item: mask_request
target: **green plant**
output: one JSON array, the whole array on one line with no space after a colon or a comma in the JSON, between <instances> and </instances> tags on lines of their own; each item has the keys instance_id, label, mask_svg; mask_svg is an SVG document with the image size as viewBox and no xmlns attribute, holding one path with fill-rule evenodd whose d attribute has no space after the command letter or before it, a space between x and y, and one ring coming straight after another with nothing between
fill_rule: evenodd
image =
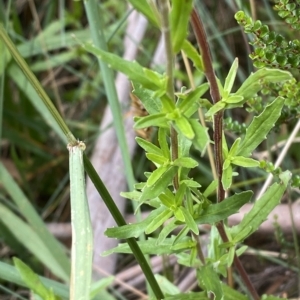
<instances>
[{"instance_id":1,"label":"green plant","mask_svg":"<svg viewBox=\"0 0 300 300\"><path fill-rule=\"evenodd\" d=\"M130 1L132 5L146 16L151 23L163 32L167 59L166 72L162 74L144 67L136 62L126 61L114 54L107 52L101 21L93 30L93 44L77 41L84 51L94 54L99 60L106 79L105 84L110 104L114 109L118 136L123 152L129 187L134 184L132 169L129 162L121 119L121 115L112 81L113 77L110 68L123 72L132 81L134 95L140 99L149 115L135 118L135 129L153 127L158 131L154 142L139 138L135 139L156 169L145 173L146 181L135 184L134 189L121 195L134 201L137 210L143 203L151 208L148 218L133 224L127 224L84 152L85 145L76 139L7 35L4 26L0 27L0 36L30 83L44 102L38 102L46 119L50 116L53 127L64 142L69 142L73 237L78 237L83 229L87 233L84 239L74 239L72 260L71 299L85 299L96 291L95 287L90 290L91 261L91 241L88 208L86 203L83 167L94 183L119 227L107 229L106 235L113 238L126 239L126 243L104 253L133 253L143 270L156 298L161 299L247 299L244 295L221 282L221 278L227 275L227 270L234 264L248 290L248 294L254 299L260 299L238 258L246 249L242 242L257 230L280 200L290 183L291 173L280 169L269 162L255 160L251 155L266 138L272 129L285 121L284 111L291 113L293 107L298 114L297 82L286 69L298 67L297 41L288 44L279 34L273 33L258 21L254 22L242 12L235 14L238 22L244 25L246 32L255 34L256 39L253 43L256 49L251 56L259 70L249 75L239 87L235 89L235 81L238 70L238 59L234 60L224 82L216 77L202 21L193 7L193 1L172 0L170 9L168 0L160 0L157 7L150 1ZM165 292L159 285L145 258L147 254L155 255L176 254L179 264L193 268L197 271L198 284L202 291L182 295L173 284L171 291ZM276 180L258 200L239 225L229 228L225 220L253 197L253 190L247 190L237 193L233 188L238 168L257 168L273 174ZM52 247L59 247L47 256L35 253L58 276L65 281L69 281L69 262L60 245L54 240L37 233L16 218L15 223L33 236L40 246L39 250L47 252ZM187 56L198 70L205 74L207 81L190 90L183 86L176 92L174 82L174 59L181 53ZM25 280L25 284L35 293L47 299L68 298L67 287L57 286L38 277L18 260L15 260L16 269ZM197 151L198 157L204 154L213 144L215 161L216 177L203 189L202 184L191 177L191 170L202 163L201 158L192 158L191 151ZM199 237L199 223L212 225L210 249L207 258L203 253ZM224 113L236 108L243 108L248 114L249 123L240 125L228 119L224 123ZM298 23L296 6L287 6L288 1L281 1L276 7L291 24ZM0 165L1 177L6 188L18 207L23 204L14 193L16 189L4 167ZM96 0L84 1L90 23L99 20ZM188 23L190 19L201 53L187 40ZM7 208L0 206L1 222L8 225L14 215ZM41 226L41 220L32 213L24 216L34 228ZM225 134L224 125L231 130L239 131L241 136L232 140ZM144 234L149 236L146 240L135 241ZM269 96L264 103L258 93ZM294 176L292 183L297 186L300 180ZM212 142L207 131L213 129ZM14 281L20 283L18 276L14 272ZM211 101L205 98L208 90L211 96ZM265 295L263 299L276 299ZM173 233L177 228L179 232L177 236Z\"/></svg>"}]
</instances>

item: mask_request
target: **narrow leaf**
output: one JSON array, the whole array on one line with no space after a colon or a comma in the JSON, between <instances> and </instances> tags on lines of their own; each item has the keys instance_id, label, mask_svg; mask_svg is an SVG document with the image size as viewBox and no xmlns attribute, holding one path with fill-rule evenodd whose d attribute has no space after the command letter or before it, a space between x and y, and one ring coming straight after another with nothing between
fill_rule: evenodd
<instances>
[{"instance_id":1,"label":"narrow leaf","mask_svg":"<svg viewBox=\"0 0 300 300\"><path fill-rule=\"evenodd\" d=\"M209 205L208 208L202 210L198 216L196 220L196 224L203 224L207 223L209 224L213 224L225 219L229 216L233 214L238 212L238 211L245 203L249 202L252 197L253 193L252 191L247 191L235 194L232 196L226 199L220 203L214 204Z\"/></svg>"},{"instance_id":2,"label":"narrow leaf","mask_svg":"<svg viewBox=\"0 0 300 300\"><path fill-rule=\"evenodd\" d=\"M134 127L136 129L145 128L153 126L158 126L158 127L162 126L164 127L168 127L166 118L164 113L158 113L156 114L150 115L143 117L136 117L134 118L135 122Z\"/></svg>"},{"instance_id":3,"label":"narrow leaf","mask_svg":"<svg viewBox=\"0 0 300 300\"><path fill-rule=\"evenodd\" d=\"M180 167L191 168L196 168L194 167L198 166L198 162L195 160L189 157L179 157L181 158L177 158L173 163L173 165Z\"/></svg>"},{"instance_id":4,"label":"narrow leaf","mask_svg":"<svg viewBox=\"0 0 300 300\"><path fill-rule=\"evenodd\" d=\"M237 165L243 167L249 168L250 167L258 167L260 165L259 161L255 160L251 158L247 158L243 156L235 156L231 161L232 164Z\"/></svg>"},{"instance_id":5,"label":"narrow leaf","mask_svg":"<svg viewBox=\"0 0 300 300\"><path fill-rule=\"evenodd\" d=\"M149 234L153 232L159 227L173 215L173 213L172 211L168 209L164 209L159 215L154 218L150 224L146 227L145 232L147 234Z\"/></svg>"},{"instance_id":6,"label":"narrow leaf","mask_svg":"<svg viewBox=\"0 0 300 300\"><path fill-rule=\"evenodd\" d=\"M147 186L150 187L158 181L156 180L159 180L163 174L167 171L168 167L166 166L160 166L160 167L153 171L147 181Z\"/></svg>"},{"instance_id":7,"label":"narrow leaf","mask_svg":"<svg viewBox=\"0 0 300 300\"><path fill-rule=\"evenodd\" d=\"M262 223L266 220L270 213L279 203L282 197L282 196L286 189L292 174L288 171L286 171L279 176L281 181L280 183L275 183L271 186L268 189L262 196L261 198L256 201L250 212L246 214L240 224L230 229L233 238L240 232L245 230L249 235L256 231ZM247 229L251 227L251 230Z\"/></svg>"},{"instance_id":8,"label":"narrow leaf","mask_svg":"<svg viewBox=\"0 0 300 300\"><path fill-rule=\"evenodd\" d=\"M170 166L168 170L162 175L160 179L156 181L153 185L149 187L147 186L142 190L142 194L139 200L140 202L144 202L146 200L152 199L160 195L168 186L172 181L172 180L176 173L178 168L173 166Z\"/></svg>"},{"instance_id":9,"label":"narrow leaf","mask_svg":"<svg viewBox=\"0 0 300 300\"><path fill-rule=\"evenodd\" d=\"M163 155L162 152L162 150L152 143L137 136L136 141L139 145L139 146L143 148L146 152L154 154L161 156Z\"/></svg>"},{"instance_id":10,"label":"narrow leaf","mask_svg":"<svg viewBox=\"0 0 300 300\"><path fill-rule=\"evenodd\" d=\"M188 211L185 207L181 207L181 210L184 216L186 224L190 230L194 232L197 236L199 233L199 229L193 217Z\"/></svg>"},{"instance_id":11,"label":"narrow leaf","mask_svg":"<svg viewBox=\"0 0 300 300\"><path fill-rule=\"evenodd\" d=\"M284 104L284 98L278 96L273 102L266 106L264 110L259 116L255 117L247 129L246 134L239 146L237 155L249 157L254 149L256 149L259 144L266 138L266 136L273 127L276 122L280 116L282 108Z\"/></svg>"},{"instance_id":12,"label":"narrow leaf","mask_svg":"<svg viewBox=\"0 0 300 300\"><path fill-rule=\"evenodd\" d=\"M170 18L171 32L173 49L174 53L176 53L180 51L187 34L187 29L193 2L192 0L184 0L186 1L178 0L173 0L172 3L172 9L170 14Z\"/></svg>"},{"instance_id":13,"label":"narrow leaf","mask_svg":"<svg viewBox=\"0 0 300 300\"><path fill-rule=\"evenodd\" d=\"M235 80L238 68L238 58L236 58L233 63L227 76L225 80L224 89L224 91L227 91L229 95L230 92L231 93L232 88Z\"/></svg>"},{"instance_id":14,"label":"narrow leaf","mask_svg":"<svg viewBox=\"0 0 300 300\"><path fill-rule=\"evenodd\" d=\"M185 40L184 41L182 45L182 49L187 56L193 63L194 65L199 71L204 72L204 69L201 55L199 53L196 49L189 41Z\"/></svg>"}]
</instances>

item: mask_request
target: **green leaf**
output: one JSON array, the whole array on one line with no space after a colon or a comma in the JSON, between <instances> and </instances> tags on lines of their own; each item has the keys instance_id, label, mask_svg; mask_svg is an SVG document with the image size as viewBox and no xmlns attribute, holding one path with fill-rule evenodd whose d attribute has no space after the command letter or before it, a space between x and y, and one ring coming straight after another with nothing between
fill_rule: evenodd
<instances>
[{"instance_id":1,"label":"green leaf","mask_svg":"<svg viewBox=\"0 0 300 300\"><path fill-rule=\"evenodd\" d=\"M1 38L0 41L0 51L1 55L0 64L0 76L2 76L6 67L6 66L9 62L11 60L11 56L9 51L5 45L3 40Z\"/></svg>"},{"instance_id":2,"label":"green leaf","mask_svg":"<svg viewBox=\"0 0 300 300\"><path fill-rule=\"evenodd\" d=\"M222 177L221 181L222 181L223 188L226 190L231 187L232 181L233 172L232 167L230 163L226 165L226 169L223 170ZM227 161L229 160L225 160L225 162Z\"/></svg>"},{"instance_id":3,"label":"green leaf","mask_svg":"<svg viewBox=\"0 0 300 300\"><path fill-rule=\"evenodd\" d=\"M241 138L237 138L234 142L229 151L228 157L229 156L233 156L231 157L235 156L238 150L239 145L241 141Z\"/></svg>"},{"instance_id":4,"label":"green leaf","mask_svg":"<svg viewBox=\"0 0 300 300\"><path fill-rule=\"evenodd\" d=\"M138 244L144 254L151 254L155 255L170 254L180 252L191 249L192 245L194 245L194 243L190 238L186 238L183 243L179 243L176 247L176 245L173 246L175 239L174 235L170 238L165 239L163 243L158 244L156 243L156 239L150 238L149 238L145 241L138 241ZM111 254L114 253L132 253L132 251L126 242L125 244L120 244L116 247L102 253L102 256L106 256Z\"/></svg>"},{"instance_id":5,"label":"green leaf","mask_svg":"<svg viewBox=\"0 0 300 300\"><path fill-rule=\"evenodd\" d=\"M38 275L33 272L31 268L30 268L24 263L20 260L14 256L13 260L16 268L20 274L22 278L22 279L26 284L28 288L38 295L43 299L48 300L59 300L60 298L54 295L53 291L45 287L45 286L41 281Z\"/></svg>"},{"instance_id":6,"label":"green leaf","mask_svg":"<svg viewBox=\"0 0 300 300\"><path fill-rule=\"evenodd\" d=\"M159 180L162 175L167 171L168 167L169 166L160 166L160 167L153 171L147 181L147 186L150 187L158 181L156 180Z\"/></svg>"},{"instance_id":7,"label":"green leaf","mask_svg":"<svg viewBox=\"0 0 300 300\"><path fill-rule=\"evenodd\" d=\"M145 128L153 126L157 126L160 127L160 126L164 127L168 127L165 113L159 113L151 115L150 115L143 117L135 117L134 120L135 121L134 128L136 129Z\"/></svg>"},{"instance_id":8,"label":"green leaf","mask_svg":"<svg viewBox=\"0 0 300 300\"><path fill-rule=\"evenodd\" d=\"M160 165L165 165L163 164L167 165L168 163L168 159L163 156L151 153L147 153L146 156L146 157L154 163Z\"/></svg>"},{"instance_id":9,"label":"green leaf","mask_svg":"<svg viewBox=\"0 0 300 300\"><path fill-rule=\"evenodd\" d=\"M196 168L194 167L198 166L198 162L195 160L189 157L179 157L181 158L177 158L173 163L174 166L182 167L187 168Z\"/></svg>"},{"instance_id":10,"label":"green leaf","mask_svg":"<svg viewBox=\"0 0 300 300\"><path fill-rule=\"evenodd\" d=\"M139 146L143 148L146 152L154 154L161 156L163 156L162 150L158 147L152 143L139 137L136 137L136 141L139 145Z\"/></svg>"},{"instance_id":11,"label":"green leaf","mask_svg":"<svg viewBox=\"0 0 300 300\"><path fill-rule=\"evenodd\" d=\"M133 82L132 85L133 85L133 89L132 93L140 100L144 107L150 115L160 113L162 110L162 105L160 99L157 97L155 97L155 92L152 91L144 88L144 87L136 82Z\"/></svg>"},{"instance_id":12,"label":"green leaf","mask_svg":"<svg viewBox=\"0 0 300 300\"><path fill-rule=\"evenodd\" d=\"M157 27L160 27L159 17L157 11L156 13L155 7L154 5L150 5L147 0L129 0L129 1L134 8L145 16L149 21L150 22Z\"/></svg>"},{"instance_id":13,"label":"green leaf","mask_svg":"<svg viewBox=\"0 0 300 300\"><path fill-rule=\"evenodd\" d=\"M182 49L190 60L192 61L194 65L199 71L204 72L204 69L201 55L199 53L196 49L188 40L184 40L183 44L182 45Z\"/></svg>"},{"instance_id":14,"label":"green leaf","mask_svg":"<svg viewBox=\"0 0 300 300\"><path fill-rule=\"evenodd\" d=\"M159 227L173 215L173 213L171 210L164 208L164 210L157 216L156 216L146 228L145 230L145 234L149 234L153 232Z\"/></svg>"},{"instance_id":15,"label":"green leaf","mask_svg":"<svg viewBox=\"0 0 300 300\"><path fill-rule=\"evenodd\" d=\"M185 207L181 207L181 210L184 216L185 222L189 229L195 233L197 236L199 233L199 229L193 217L188 211Z\"/></svg>"},{"instance_id":16,"label":"green leaf","mask_svg":"<svg viewBox=\"0 0 300 300\"><path fill-rule=\"evenodd\" d=\"M177 228L178 226L179 225L175 224L177 221L174 217L173 219L169 221L167 225L161 230L158 237L156 241L157 246L158 245L162 244L169 234Z\"/></svg>"},{"instance_id":17,"label":"green leaf","mask_svg":"<svg viewBox=\"0 0 300 300\"><path fill-rule=\"evenodd\" d=\"M135 82L137 82L144 86L145 88L156 91L159 89L164 89L164 85L163 76L158 73L148 69L146 74L144 70L147 70L135 61L129 61L125 60L117 55L104 51L88 43L83 44L83 48L87 51L93 54L108 64L108 66L128 76L129 79ZM151 79L148 77L151 72Z\"/></svg>"},{"instance_id":18,"label":"green leaf","mask_svg":"<svg viewBox=\"0 0 300 300\"><path fill-rule=\"evenodd\" d=\"M187 94L181 93L177 94L180 100L178 106L177 106L184 115L189 118L190 117L196 112L199 106L199 98L207 91L209 87L209 83L203 83Z\"/></svg>"},{"instance_id":19,"label":"green leaf","mask_svg":"<svg viewBox=\"0 0 300 300\"><path fill-rule=\"evenodd\" d=\"M228 92L228 94L230 94L235 80L238 68L238 58L236 58L233 63L227 76L225 80L224 89L224 91Z\"/></svg>"},{"instance_id":20,"label":"green leaf","mask_svg":"<svg viewBox=\"0 0 300 300\"><path fill-rule=\"evenodd\" d=\"M121 239L126 239L134 237L137 238L142 234L150 223L166 209L162 206L159 208L151 211L147 218L144 220L140 222L133 224L128 224L123 226L111 228L108 228L105 232L106 237Z\"/></svg>"},{"instance_id":21,"label":"green leaf","mask_svg":"<svg viewBox=\"0 0 300 300\"><path fill-rule=\"evenodd\" d=\"M151 187L145 186L143 190L142 189L142 194L139 200L140 202L144 202L146 200L152 199L160 195L168 186L172 181L176 173L178 168L173 166L170 166L168 170L164 173L158 181L156 181Z\"/></svg>"},{"instance_id":22,"label":"green leaf","mask_svg":"<svg viewBox=\"0 0 300 300\"><path fill-rule=\"evenodd\" d=\"M266 137L266 136L272 128L280 116L282 108L284 104L284 98L278 96L273 102L266 106L264 110L259 116L255 117L247 129L246 134L243 139L239 146L239 149L237 155L243 156L247 157L251 155L252 151L257 148L257 147Z\"/></svg>"},{"instance_id":23,"label":"green leaf","mask_svg":"<svg viewBox=\"0 0 300 300\"><path fill-rule=\"evenodd\" d=\"M176 295L176 294L180 293L180 291L178 287L174 284L169 281L168 279L161 275L157 274L155 274L155 277L157 281L158 282L161 289L164 294L172 295ZM165 297L164 299L166 299Z\"/></svg>"},{"instance_id":24,"label":"green leaf","mask_svg":"<svg viewBox=\"0 0 300 300\"><path fill-rule=\"evenodd\" d=\"M185 195L187 186L186 187L185 183L181 182L181 183L178 190L176 192L175 196L175 200L176 206L181 206Z\"/></svg>"},{"instance_id":25,"label":"green leaf","mask_svg":"<svg viewBox=\"0 0 300 300\"><path fill-rule=\"evenodd\" d=\"M243 167L249 168L250 167L258 167L260 165L259 161L255 160L251 158L247 158L243 156L237 156L233 158L232 157L231 163L235 165L237 165Z\"/></svg>"},{"instance_id":26,"label":"green leaf","mask_svg":"<svg viewBox=\"0 0 300 300\"><path fill-rule=\"evenodd\" d=\"M196 119L189 119L190 124L195 135L193 140L193 144L196 149L201 152L201 155L203 155L205 151L208 144L209 144L210 140L208 133L208 128L203 127Z\"/></svg>"},{"instance_id":27,"label":"green leaf","mask_svg":"<svg viewBox=\"0 0 300 300\"><path fill-rule=\"evenodd\" d=\"M189 139L193 139L195 135L192 127L188 119L183 115L178 118L177 118L173 121L175 122L174 126L178 132L182 133L183 135Z\"/></svg>"},{"instance_id":28,"label":"green leaf","mask_svg":"<svg viewBox=\"0 0 300 300\"><path fill-rule=\"evenodd\" d=\"M195 220L197 224L213 224L225 219L231 215L238 212L238 211L245 203L249 202L252 197L253 193L252 191L246 191L241 193L237 193L221 202L222 203L212 204L206 208L202 210Z\"/></svg>"},{"instance_id":29,"label":"green leaf","mask_svg":"<svg viewBox=\"0 0 300 300\"><path fill-rule=\"evenodd\" d=\"M176 206L175 196L172 193L172 196L168 195L164 193L163 193L158 196L164 206L166 206L166 207L171 209L171 208Z\"/></svg>"},{"instance_id":30,"label":"green leaf","mask_svg":"<svg viewBox=\"0 0 300 300\"><path fill-rule=\"evenodd\" d=\"M250 299L246 296L242 294L235 289L232 288L226 284L222 283L222 288L224 295L224 299L227 300L248 300Z\"/></svg>"},{"instance_id":31,"label":"green leaf","mask_svg":"<svg viewBox=\"0 0 300 300\"><path fill-rule=\"evenodd\" d=\"M224 109L226 105L226 103L221 101L220 101L215 104L207 111L205 115L208 117L212 116L218 112Z\"/></svg>"},{"instance_id":32,"label":"green leaf","mask_svg":"<svg viewBox=\"0 0 300 300\"><path fill-rule=\"evenodd\" d=\"M182 207L179 207L174 210L174 215L176 219L177 220L181 222L185 222L185 218L182 210Z\"/></svg>"},{"instance_id":33,"label":"green leaf","mask_svg":"<svg viewBox=\"0 0 300 300\"><path fill-rule=\"evenodd\" d=\"M262 196L261 198L256 201L250 212L246 214L240 224L231 228L230 232L233 238L234 239L240 232L244 231L248 232L248 236L249 235L256 231L259 227L267 218L270 213L280 202L282 196L286 189L288 184L291 177L291 173L289 171L285 171L285 172L279 175L281 182L279 183L275 183L271 186L268 189ZM251 230L248 229L251 228Z\"/></svg>"},{"instance_id":34,"label":"green leaf","mask_svg":"<svg viewBox=\"0 0 300 300\"><path fill-rule=\"evenodd\" d=\"M219 277L217 273L214 269L212 265L206 265L204 266L200 266L202 267L197 270L197 276L200 287L208 292L213 294L215 300L223 300L224 296L221 283Z\"/></svg>"},{"instance_id":35,"label":"green leaf","mask_svg":"<svg viewBox=\"0 0 300 300\"><path fill-rule=\"evenodd\" d=\"M231 94L233 95L230 95L226 98L221 100L227 104L230 104L230 108L238 107L242 106L242 105L245 101L244 102L244 97L239 95Z\"/></svg>"},{"instance_id":36,"label":"green leaf","mask_svg":"<svg viewBox=\"0 0 300 300\"><path fill-rule=\"evenodd\" d=\"M192 8L193 0L184 0L186 1L178 0L172 0L172 8L170 13L170 17L171 35L172 39L173 51L175 54L181 50L181 47L186 37L188 25Z\"/></svg>"},{"instance_id":37,"label":"green leaf","mask_svg":"<svg viewBox=\"0 0 300 300\"><path fill-rule=\"evenodd\" d=\"M254 95L262 88L262 84L261 80L262 80L266 83L272 83L281 82L289 80L290 80L294 77L289 72L276 69L274 69L262 68L257 71L249 76L235 94L236 95L238 95L243 96L245 101L247 100Z\"/></svg>"},{"instance_id":38,"label":"green leaf","mask_svg":"<svg viewBox=\"0 0 300 300\"><path fill-rule=\"evenodd\" d=\"M158 141L162 152L164 156L165 157L169 159L171 158L170 152L169 145L166 139L167 139L168 135L167 130L169 129L162 128L160 127L158 131Z\"/></svg>"}]
</instances>

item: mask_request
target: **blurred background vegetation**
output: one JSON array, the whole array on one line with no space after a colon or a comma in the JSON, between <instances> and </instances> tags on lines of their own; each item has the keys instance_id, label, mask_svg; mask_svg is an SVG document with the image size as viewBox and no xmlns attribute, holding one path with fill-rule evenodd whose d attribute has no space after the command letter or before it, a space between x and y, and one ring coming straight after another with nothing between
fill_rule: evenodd
<instances>
[{"instance_id":1,"label":"blurred background vegetation","mask_svg":"<svg viewBox=\"0 0 300 300\"><path fill-rule=\"evenodd\" d=\"M79 43L91 40L85 12L82 1L64 0L53 1L47 0L40 1L26 0L5 1L0 0L0 21L4 23L10 36L37 77L74 134L88 145L87 155L91 154L96 139L101 133L99 128L106 103L106 96L96 58L81 50ZM46 223L69 223L70 217L68 171L68 153L65 145L33 105L36 97L21 71L11 59L4 46L0 42L0 115L1 161L30 200L32 204ZM217 75L223 83L234 57L238 57L240 66L236 83L238 87L254 68L248 56L252 51L248 43L248 39L234 19L234 13L241 9L253 17L262 21L273 29L292 39L298 38L299 33L286 26L273 9L274 1L196 0L195 5L205 24ZM268 250L272 254L258 254L245 256L245 265L256 283L261 293L266 292L296 297L299 283L299 268L295 267L295 261L299 260L299 254L295 253L295 241L281 231L280 226L274 226L274 234L267 236L259 236L247 242L257 250ZM131 12L126 1L108 0L99 1L103 14L109 51L122 56L124 49L123 42L127 20ZM13 256L17 256L29 265L38 273L47 276L48 272L41 264L10 232L19 228L8 228L0 221L0 249L1 261L10 262ZM160 35L158 30L149 25L136 58L142 65L147 66L151 63ZM266 144L261 147L261 151L269 152L274 160L280 150L272 150L278 142L283 141L288 137L296 121L297 115L275 128ZM266 176L265 173L249 170L241 172L234 188L238 191L246 188L258 191ZM243 123L248 123L247 115L242 110L233 110L226 114L228 134L234 137L243 133ZM199 158L195 151L194 158L201 161L198 169L194 170L192 176L205 187L213 178L207 157ZM296 175L299 171L300 154L296 143L291 148L284 161L283 169L289 169ZM152 167L146 160L142 152L137 149L133 161L136 180L144 179L143 172ZM177 86L190 86L181 56L176 61L177 70L176 74ZM22 294L18 287L0 281L0 299L16 299L8 293L15 291L20 295ZM0 201L17 214L18 210L11 202L0 182ZM265 285L260 281L267 276L263 271L270 267L274 277L265 280ZM196 84L204 80L203 75L194 70L193 76ZM129 108L124 106L124 118L128 117L126 112ZM190 40L195 43L195 37L190 32ZM297 199L297 192L291 195L293 201ZM132 212L131 204L127 206L128 213ZM126 268L126 264L122 264L118 271ZM68 247L70 239L63 240ZM272 258L275 252L280 258ZM161 70L164 66L154 66Z\"/></svg>"}]
</instances>

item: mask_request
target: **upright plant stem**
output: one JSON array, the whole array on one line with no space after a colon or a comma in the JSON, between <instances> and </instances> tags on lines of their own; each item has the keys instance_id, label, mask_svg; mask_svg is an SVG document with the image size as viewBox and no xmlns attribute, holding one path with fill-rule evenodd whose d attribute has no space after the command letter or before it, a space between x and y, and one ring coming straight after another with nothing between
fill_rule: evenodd
<instances>
[{"instance_id":1,"label":"upright plant stem","mask_svg":"<svg viewBox=\"0 0 300 300\"><path fill-rule=\"evenodd\" d=\"M94 183L95 187L101 196L106 205L118 226L127 225L123 217L115 203L111 197L105 186L98 175L96 171L89 160L84 153L83 158L84 166L87 173L93 183ZM130 238L126 240L143 272L147 280L151 287L154 294L157 299L164 299L164 296L158 284L150 267L137 242L134 238Z\"/></svg>"},{"instance_id":2,"label":"upright plant stem","mask_svg":"<svg viewBox=\"0 0 300 300\"><path fill-rule=\"evenodd\" d=\"M164 39L166 56L167 62L166 68L167 82L167 96L175 102L174 83L173 69L174 67L174 56L172 48L171 38L171 34L169 20L169 0L160 0L160 8L162 20L162 31ZM171 145L171 149L172 161L178 158L178 141L177 132L172 125L170 129ZM179 188L179 183L178 174L176 174L173 183L176 190Z\"/></svg>"},{"instance_id":3,"label":"upright plant stem","mask_svg":"<svg viewBox=\"0 0 300 300\"><path fill-rule=\"evenodd\" d=\"M218 86L212 63L209 46L207 40L203 24L197 13L194 8L191 15L191 20L192 26L194 31L200 48L205 74L207 79L210 84L210 91L213 103L215 104L222 99L221 97ZM216 165L217 174L218 178L218 185L217 198L218 202L224 201L225 197L225 191L222 184L223 161L222 148L223 122L223 112L219 112L214 115L214 131L213 135L215 144L214 146ZM250 280L244 268L239 259L235 254L234 260L234 264L253 298L254 300L259 300L260 298ZM219 222L217 226L218 231L224 243L229 241L224 227L224 222Z\"/></svg>"}]
</instances>

